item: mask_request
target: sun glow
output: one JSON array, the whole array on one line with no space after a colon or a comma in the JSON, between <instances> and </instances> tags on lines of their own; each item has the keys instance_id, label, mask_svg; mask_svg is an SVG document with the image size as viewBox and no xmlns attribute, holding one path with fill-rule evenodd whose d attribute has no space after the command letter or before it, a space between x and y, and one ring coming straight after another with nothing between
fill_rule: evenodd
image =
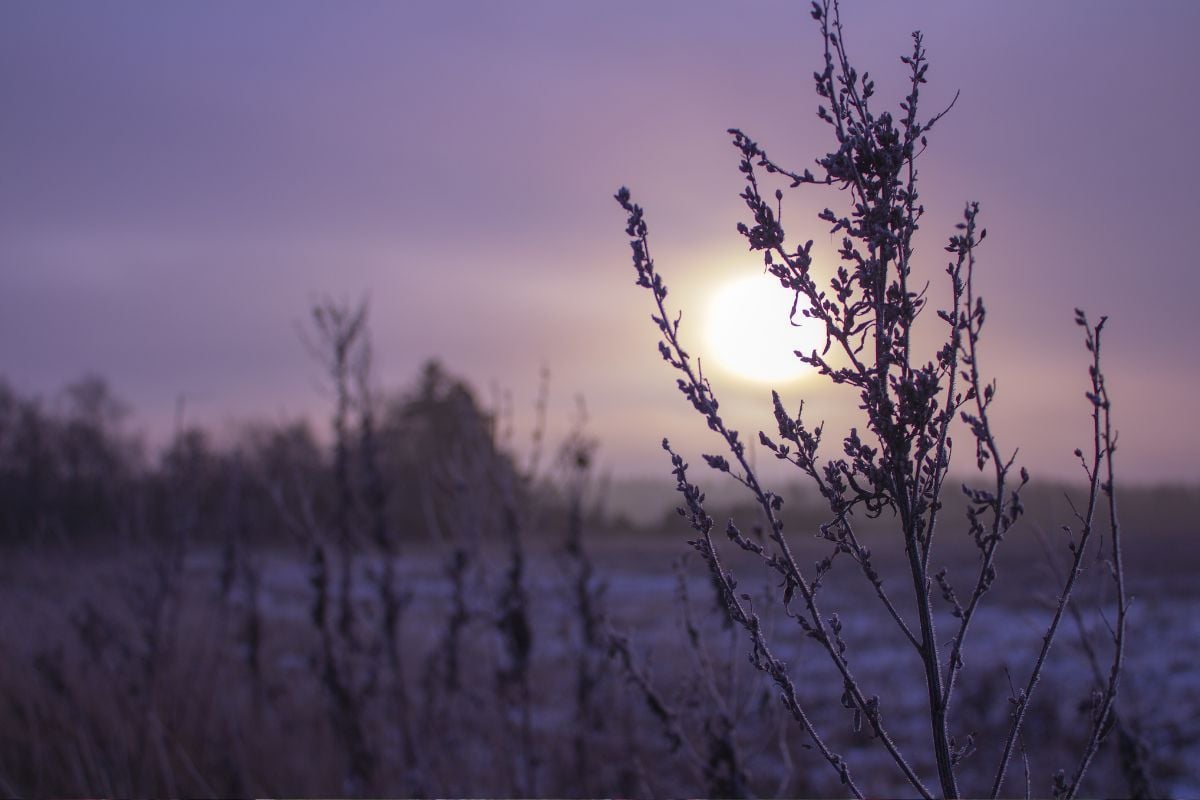
<instances>
[{"instance_id":1,"label":"sun glow","mask_svg":"<svg viewBox=\"0 0 1200 800\"><path fill-rule=\"evenodd\" d=\"M796 379L811 371L810 367L799 360L794 354L797 350L807 353L822 346L823 342L819 326L801 315L798 308L793 324L789 320L793 297L772 275L762 273L732 281L720 287L710 300L706 323L707 353L724 369L746 380L777 383Z\"/></svg>"}]
</instances>

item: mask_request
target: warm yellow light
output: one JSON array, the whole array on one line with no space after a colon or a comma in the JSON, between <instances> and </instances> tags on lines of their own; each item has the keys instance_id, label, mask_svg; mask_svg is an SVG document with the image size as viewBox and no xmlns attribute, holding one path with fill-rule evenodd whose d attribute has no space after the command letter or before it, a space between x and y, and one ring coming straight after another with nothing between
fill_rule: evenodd
<instances>
[{"instance_id":1,"label":"warm yellow light","mask_svg":"<svg viewBox=\"0 0 1200 800\"><path fill-rule=\"evenodd\" d=\"M823 346L823 339L818 325L800 315L803 299L792 324L789 320L794 296L781 286L776 278L764 272L726 283L716 291L709 305L706 323L707 347L704 354L715 360L720 367L746 380L776 383L795 379L812 370L793 354L797 350L808 353Z\"/></svg>"}]
</instances>

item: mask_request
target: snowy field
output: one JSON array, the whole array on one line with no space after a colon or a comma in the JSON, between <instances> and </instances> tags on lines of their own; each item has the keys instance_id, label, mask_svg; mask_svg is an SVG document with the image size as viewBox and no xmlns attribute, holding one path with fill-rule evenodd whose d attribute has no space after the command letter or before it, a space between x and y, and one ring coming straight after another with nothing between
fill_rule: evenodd
<instances>
[{"instance_id":1,"label":"snowy field","mask_svg":"<svg viewBox=\"0 0 1200 800\"><path fill-rule=\"evenodd\" d=\"M4 794L175 788L176 793L292 793L634 795L712 794L714 775L732 766L749 794L782 796L843 794L837 776L780 708L775 692L747 661L747 636L722 625L711 582L695 556L679 572L672 563L687 550L676 540L625 539L596 545L594 586L603 586L604 633L626 637L636 670L669 709L678 740L652 711L645 691L603 642L587 652L572 603L573 562L551 548L530 553L523 573L531 628L527 697L503 688L496 677L508 651L496 620L507 567L503 550L473 559L464 572L465 619L460 634L461 686L448 690L441 679L453 599L444 552L434 549L399 559L398 585L410 596L400 623L407 711L397 711L376 652L346 657L365 687L362 719L376 764L370 786L348 785L318 668L319 641L312 627L309 567L302 554L274 551L250 559L259 577L256 605L238 581L222 594L220 553L194 552L184 565L183 589L158 620L157 667L146 667L153 634L144 602L149 577L119 558L96 557L70 564L11 558L6 564L2 640L8 665L1 733L7 742L26 740L28 756L46 762L40 773L0 760ZM1200 600L1187 572L1141 571L1132 575L1128 654L1118 707L1122 722L1141 739L1145 765L1158 792L1182 797L1200 794L1200 649L1195 620ZM1019 561L1002 564L1001 579L971 631L951 733L975 735L976 749L960 765L962 789L971 796L988 791L1008 718L1010 683L1023 685L1051 611L1046 568ZM849 661L865 693L880 695L883 723L921 776L932 785L935 771L924 747L928 724L918 656L899 636L862 579L842 564L821 594L823 612L841 616ZM869 794L906 794L904 781L879 742L854 727L828 658L782 614L760 566L730 560L767 626L771 647L787 664L808 712L832 748L845 758L857 783ZM1075 625L1066 620L1030 712L1024 737L1033 796L1047 795L1054 770L1073 767L1084 732L1091 676ZM1107 741L1096 758L1084 794L1116 797L1130 793L1116 741ZM131 766L115 742L133 736L143 718L161 729L159 767ZM355 603L364 629L378 617L374 582L378 563L354 562ZM575 702L581 651L596 676L590 717ZM259 611L258 671L248 671L246 626L253 605ZM1081 603L1103 652L1103 620L1093 612L1104 597L1082 594ZM1005 794L1024 795L1024 766L1019 753L1009 771ZM680 592L681 573L700 647L691 647ZM886 569L886 585L898 597L905 575ZM733 746L732 759L712 767L721 741ZM954 619L943 613L938 630L947 638ZM152 676L145 686L129 677L145 667ZM413 742L402 766L405 735Z\"/></svg>"}]
</instances>

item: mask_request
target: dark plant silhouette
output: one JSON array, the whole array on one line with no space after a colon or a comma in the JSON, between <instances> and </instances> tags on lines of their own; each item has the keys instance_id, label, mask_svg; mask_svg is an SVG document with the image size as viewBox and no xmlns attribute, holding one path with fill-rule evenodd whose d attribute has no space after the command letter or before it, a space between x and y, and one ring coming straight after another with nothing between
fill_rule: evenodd
<instances>
[{"instance_id":1,"label":"dark plant silhouette","mask_svg":"<svg viewBox=\"0 0 1200 800\"><path fill-rule=\"evenodd\" d=\"M709 467L743 484L756 501L769 543L746 536L731 519L724 533L736 547L759 557L778 577L786 610L802 635L817 642L840 676L841 703L866 727L916 794L960 797L957 766L975 747L973 734L955 733L951 714L973 620L997 578L996 551L1023 511L1021 491L1030 477L998 443L989 417L997 386L980 372L985 308L975 289L976 252L987 233L977 225L978 203L969 203L946 248L949 303L936 314L946 328L942 346L927 360L912 347L912 330L929 300L913 271L914 238L924 211L918 192L918 159L925 151L928 134L949 108L926 118L917 113L928 66L920 33L914 33L912 51L904 57L909 87L898 115L874 110L874 82L849 61L837 1L822 0L811 9L823 42L824 67L814 74L820 119L829 125L837 147L816 161L817 173L784 169L741 130L730 130L746 183L742 196L753 220L737 228L793 301L792 312L819 326L826 340L823 350L795 354L823 378L856 390L866 426L844 435L837 458L822 455L823 428L788 412L779 393L773 393L776 434L759 433L759 442L778 459L794 465L826 501L829 515L816 534L833 548L811 571L802 569L783 530L784 498L763 485L747 455L747 443L722 419L712 386L680 340L680 319L666 307L667 287L651 256L644 213L623 187L616 198L626 213L638 285L651 291L662 358L679 373L678 388L722 441L726 452L703 456ZM1116 442L1100 360L1101 321L1094 326L1077 310L1092 360L1087 398L1094 425L1090 452L1075 451L1090 484L1086 503L1077 513L1077 531L1070 536L1071 567L1026 682L1014 697L1011 718L988 791L998 797L1059 625L1090 548L1099 538L1100 506L1106 504L1111 571L1117 604L1110 669L1095 697L1082 755L1073 770L1054 777L1054 796L1074 797L1103 736L1108 732L1123 659L1126 606L1112 467ZM919 657L929 717L929 742L919 760L906 753L886 720L888 692L873 695L856 674L837 613L825 613L821 582L843 555L856 564L902 637ZM774 681L787 708L851 794L861 797L868 790L814 724L796 686L796 671L774 654L760 618L722 559L702 492L690 478L685 460L664 440L683 501L680 511L701 536L690 543L707 560L731 618L748 632L753 663ZM934 558L956 420L967 426L982 484L962 486L968 501L967 522L978 556L975 581L960 598L944 569L936 570ZM849 213L821 212L819 217L841 241L839 265L823 290L813 263L811 244L790 245L783 223L784 191L763 188L767 179L782 179L792 189L824 184L848 193ZM890 541L907 565L911 611L892 594L857 530L862 518L889 518L896 532ZM946 602L955 620L949 636L938 636L934 604ZM926 754L937 772L934 790L920 773Z\"/></svg>"}]
</instances>

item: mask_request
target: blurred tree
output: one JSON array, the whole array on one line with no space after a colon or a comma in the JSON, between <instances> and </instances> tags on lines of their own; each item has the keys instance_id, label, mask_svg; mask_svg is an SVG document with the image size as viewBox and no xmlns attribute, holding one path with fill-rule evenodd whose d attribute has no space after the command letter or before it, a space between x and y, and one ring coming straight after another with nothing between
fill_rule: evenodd
<instances>
[{"instance_id":1,"label":"blurred tree","mask_svg":"<svg viewBox=\"0 0 1200 800\"><path fill-rule=\"evenodd\" d=\"M450 375L438 361L432 359L424 364L414 390L397 396L386 404L380 431L384 469L394 485L389 500L394 527L402 537L420 531L437 537L445 533L447 504L465 503L496 508L497 477L516 472L512 456L503 452L496 441L494 417L482 408L468 384ZM483 520L468 536L481 535Z\"/></svg>"},{"instance_id":2,"label":"blurred tree","mask_svg":"<svg viewBox=\"0 0 1200 800\"><path fill-rule=\"evenodd\" d=\"M132 494L144 468L140 441L122 428L129 409L99 376L88 376L66 387L48 411L37 398L23 398L4 383L0 383L0 527L0 533L6 541L20 542L43 539L48 536L72 538L129 529Z\"/></svg>"}]
</instances>

